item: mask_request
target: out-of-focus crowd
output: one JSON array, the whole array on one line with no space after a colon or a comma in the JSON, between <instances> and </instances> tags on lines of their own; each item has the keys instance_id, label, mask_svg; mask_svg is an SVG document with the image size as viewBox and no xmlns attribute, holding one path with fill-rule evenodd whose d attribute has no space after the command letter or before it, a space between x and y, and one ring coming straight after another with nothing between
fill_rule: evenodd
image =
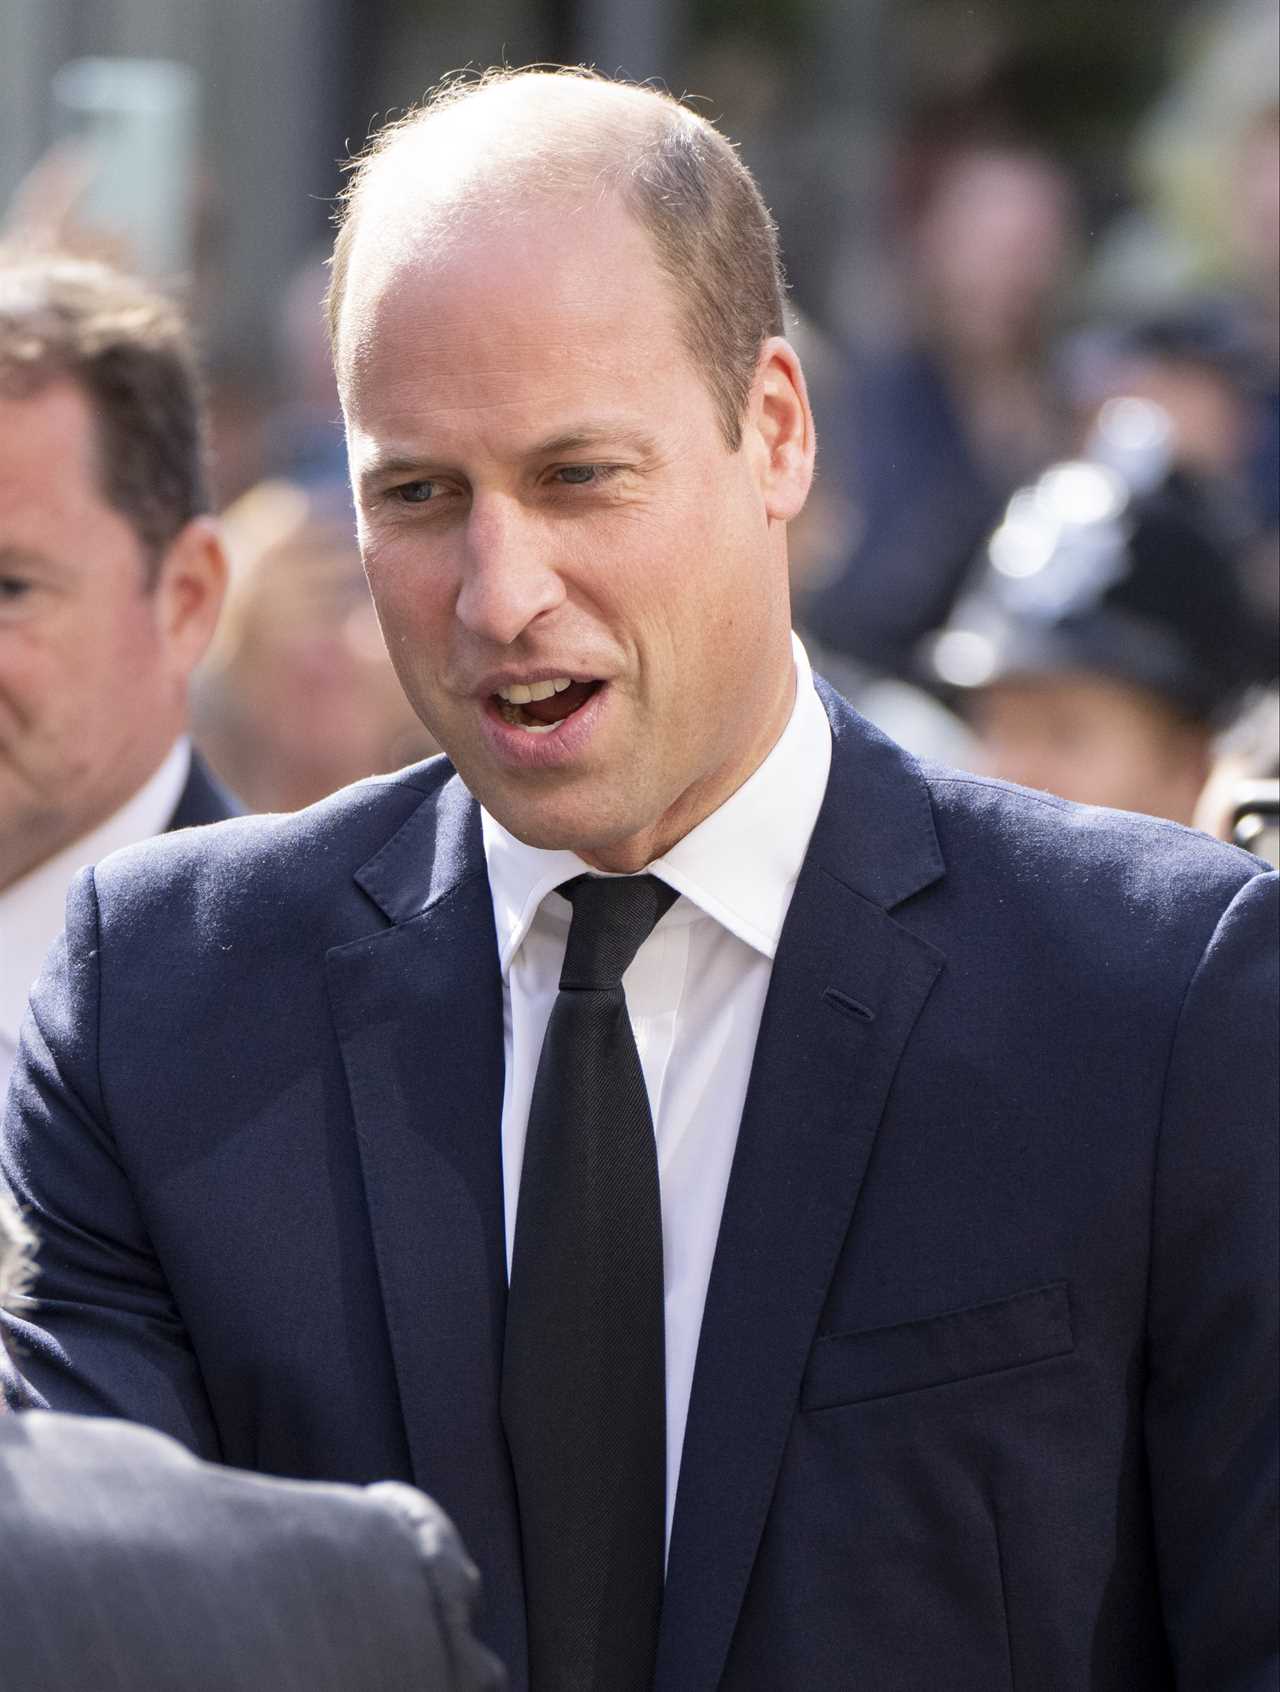
<instances>
[{"instance_id":1,"label":"out-of-focus crowd","mask_svg":"<svg viewBox=\"0 0 1280 1692\"><path fill-rule=\"evenodd\" d=\"M1153 813L1231 834L1241 779L1274 780L1277 773L1276 629L1280 597L1280 110L1269 83L1265 96L1244 103L1195 156L1205 200L1194 257L1175 265L1152 232L1161 226L1154 192L1141 239L1129 228L1095 233L1086 191L1060 160L995 112L968 111L960 124L932 112L900 140L891 240L897 284L897 328L887 340L852 347L819 386L822 477L795 550L798 618L817 646L816 662L861 708L915 750L1078 800Z\"/></svg>"},{"instance_id":2,"label":"out-of-focus crowd","mask_svg":"<svg viewBox=\"0 0 1280 1692\"><path fill-rule=\"evenodd\" d=\"M1149 204L1118 224L1097 218L1089 184L997 101L923 102L893 138L884 236L894 302L892 331L849 344L797 307L796 331L819 415L820 483L793 535L796 616L819 668L867 714L914 750L1063 794L1231 830L1236 777L1276 775L1276 619L1280 604L1280 107L1274 94L1249 97L1225 124L1189 143L1197 186L1177 262L1161 256L1170 185L1149 169ZM222 495L231 575L219 630L192 686L194 738L216 772L250 809L296 809L352 780L433 750L395 683L362 581L321 307L326 272L317 255L276 304L277 404L246 411L231 392L212 391L216 482ZM21 194L9 221L68 236L56 176L45 166ZM1208 779L1222 759L1232 779Z\"/></svg>"}]
</instances>

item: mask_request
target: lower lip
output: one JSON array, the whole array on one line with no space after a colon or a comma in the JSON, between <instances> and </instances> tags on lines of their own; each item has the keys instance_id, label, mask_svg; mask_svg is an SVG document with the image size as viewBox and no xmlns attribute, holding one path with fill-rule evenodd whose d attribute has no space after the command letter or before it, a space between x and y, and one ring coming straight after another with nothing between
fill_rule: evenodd
<instances>
[{"instance_id":1,"label":"lower lip","mask_svg":"<svg viewBox=\"0 0 1280 1692\"><path fill-rule=\"evenodd\" d=\"M583 755L603 716L610 685L603 683L578 709L547 733L533 733L507 722L492 698L485 701L481 713L484 737L494 759L508 768L522 770L559 770L575 762Z\"/></svg>"}]
</instances>

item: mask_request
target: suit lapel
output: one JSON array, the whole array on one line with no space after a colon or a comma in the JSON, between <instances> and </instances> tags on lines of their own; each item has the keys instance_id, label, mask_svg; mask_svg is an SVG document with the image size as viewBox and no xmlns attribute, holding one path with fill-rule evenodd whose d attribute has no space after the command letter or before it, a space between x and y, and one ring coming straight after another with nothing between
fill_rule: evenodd
<instances>
[{"instance_id":1,"label":"suit lapel","mask_svg":"<svg viewBox=\"0 0 1280 1692\"><path fill-rule=\"evenodd\" d=\"M499 1377L506 1295L500 1141L504 1070L501 987L491 901L481 846L477 807L455 776L434 803L427 800L356 877L394 925L328 953L330 996L348 1080L381 1284L415 1480L453 1515L485 1576L485 1632L510 1662L523 1657L523 1604L514 1496L498 1415Z\"/></svg>"},{"instance_id":2,"label":"suit lapel","mask_svg":"<svg viewBox=\"0 0 1280 1692\"><path fill-rule=\"evenodd\" d=\"M898 1061L943 961L935 950L893 920L886 910L936 879L942 868L926 789L910 760L824 691L834 735L832 772L824 805L795 891L772 973L708 1290L682 1459L660 1643L656 1692L712 1692L722 1674L799 1397L801 1380L839 1252L845 1240Z\"/></svg>"}]
</instances>

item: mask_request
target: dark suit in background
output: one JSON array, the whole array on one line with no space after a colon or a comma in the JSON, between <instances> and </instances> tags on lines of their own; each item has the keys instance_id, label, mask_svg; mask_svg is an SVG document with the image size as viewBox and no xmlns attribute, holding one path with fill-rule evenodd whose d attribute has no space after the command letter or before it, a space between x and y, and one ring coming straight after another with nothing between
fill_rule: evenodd
<instances>
[{"instance_id":1,"label":"dark suit in background","mask_svg":"<svg viewBox=\"0 0 1280 1692\"><path fill-rule=\"evenodd\" d=\"M173 1442L135 1426L34 1412L0 1418L0 1692L325 1692L493 1692L502 1682L495 1663L474 1642L468 1625L476 1578L447 1519L427 1498L397 1483L360 1490L268 1480L198 1463Z\"/></svg>"},{"instance_id":2,"label":"dark suit in background","mask_svg":"<svg viewBox=\"0 0 1280 1692\"><path fill-rule=\"evenodd\" d=\"M193 749L189 773L175 810L167 826L168 831L205 825L243 814L243 806L214 776L198 752Z\"/></svg>"},{"instance_id":3,"label":"dark suit in background","mask_svg":"<svg viewBox=\"0 0 1280 1692\"><path fill-rule=\"evenodd\" d=\"M918 765L827 692L834 742L830 781L773 968L705 1309L674 1519L656 1684L659 1692L1086 1692L1263 1692L1275 1675L1275 879L1249 856L1184 830ZM68 936L36 990L5 1127L2 1167L43 1228L37 1326L14 1324L29 1378L54 1407L128 1416L170 1431L203 1455L298 1476L414 1479L448 1509L484 1576L482 1631L525 1687L519 1524L497 1404L506 1294L500 1144L503 1073L502 988L476 805L445 761L352 788L310 811L164 838L111 858L72 890Z\"/></svg>"},{"instance_id":4,"label":"dark suit in background","mask_svg":"<svg viewBox=\"0 0 1280 1692\"><path fill-rule=\"evenodd\" d=\"M63 869L56 877L52 872L30 878L6 894L19 918L19 942L0 948L0 1107L2 1111L23 1005L29 986L61 926L65 892L72 870L103 854L98 835L92 833L64 848ZM166 832L218 822L242 813L243 807L217 780L194 748L190 753L187 773L172 813L151 818L149 826ZM146 837L141 829L115 836L120 845ZM5 902L6 890L0 889L0 908Z\"/></svg>"}]
</instances>

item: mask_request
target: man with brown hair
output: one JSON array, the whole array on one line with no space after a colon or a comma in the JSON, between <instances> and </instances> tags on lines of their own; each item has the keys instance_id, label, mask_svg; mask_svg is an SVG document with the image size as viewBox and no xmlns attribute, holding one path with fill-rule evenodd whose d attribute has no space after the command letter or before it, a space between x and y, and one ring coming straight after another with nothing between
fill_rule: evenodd
<instances>
[{"instance_id":1,"label":"man with brown hair","mask_svg":"<svg viewBox=\"0 0 1280 1692\"><path fill-rule=\"evenodd\" d=\"M74 887L66 942L38 993L0 1149L15 1188L48 1223L26 1376L53 1404L153 1421L207 1454L295 1474L412 1475L450 1509L486 1580L481 1626L521 1692L994 1692L1145 1692L1261 1685L1277 1650L1271 1558L1274 1259L1274 893L1257 860L1183 831L916 764L813 678L788 616L787 528L808 492L815 442L767 211L729 143L701 118L655 92L579 75L501 73L397 128L356 177L334 275L334 342L365 567L401 683L448 756L353 788L293 817L249 819L118 855Z\"/></svg>"},{"instance_id":2,"label":"man with brown hair","mask_svg":"<svg viewBox=\"0 0 1280 1692\"><path fill-rule=\"evenodd\" d=\"M213 631L227 574L221 544L210 516L200 390L190 338L176 305L139 282L85 260L12 252L0 257L0 1099L5 1088L30 983L62 924L64 893L75 868L164 829L219 820L234 808L191 751L184 736L188 680Z\"/></svg>"}]
</instances>

